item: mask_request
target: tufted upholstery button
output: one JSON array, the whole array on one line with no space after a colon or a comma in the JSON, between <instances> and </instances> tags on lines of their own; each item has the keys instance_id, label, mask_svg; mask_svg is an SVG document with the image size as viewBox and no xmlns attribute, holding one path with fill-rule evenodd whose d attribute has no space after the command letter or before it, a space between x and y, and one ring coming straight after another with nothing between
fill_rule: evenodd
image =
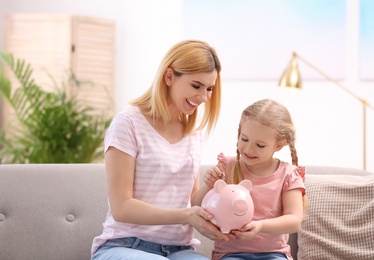
<instances>
[{"instance_id":1,"label":"tufted upholstery button","mask_svg":"<svg viewBox=\"0 0 374 260\"><path fill-rule=\"evenodd\" d=\"M0 213L0 221L4 221L5 219L5 215L4 215Z\"/></svg>"},{"instance_id":2,"label":"tufted upholstery button","mask_svg":"<svg viewBox=\"0 0 374 260\"><path fill-rule=\"evenodd\" d=\"M73 222L75 220L75 216L73 214L69 214L66 216L66 220L69 222Z\"/></svg>"}]
</instances>

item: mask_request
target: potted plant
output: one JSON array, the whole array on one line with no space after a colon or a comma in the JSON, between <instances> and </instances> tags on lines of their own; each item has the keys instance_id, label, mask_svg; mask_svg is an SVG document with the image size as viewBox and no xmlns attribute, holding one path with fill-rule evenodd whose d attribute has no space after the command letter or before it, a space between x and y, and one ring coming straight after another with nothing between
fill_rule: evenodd
<instances>
[{"instance_id":1,"label":"potted plant","mask_svg":"<svg viewBox=\"0 0 374 260\"><path fill-rule=\"evenodd\" d=\"M3 163L86 163L95 162L101 159L103 155L102 149L104 134L111 121L111 116L105 111L99 114L94 112L92 107L82 102L73 95L68 97L64 86L56 86L55 91L49 92L42 89L32 78L32 67L24 60L14 58L12 54L6 53L0 53L5 66L8 66L19 82L20 86L13 91L11 82L0 69L0 94L14 111L17 121L4 126L4 130L0 131L0 157ZM76 80L72 76L69 80ZM77 86L81 83L77 81Z\"/></svg>"}]
</instances>

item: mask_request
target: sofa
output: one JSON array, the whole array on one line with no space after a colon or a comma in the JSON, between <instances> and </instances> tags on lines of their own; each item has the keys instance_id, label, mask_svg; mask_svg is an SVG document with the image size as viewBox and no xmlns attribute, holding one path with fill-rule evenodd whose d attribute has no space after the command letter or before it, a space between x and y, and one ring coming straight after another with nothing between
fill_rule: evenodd
<instances>
[{"instance_id":1,"label":"sofa","mask_svg":"<svg viewBox=\"0 0 374 260\"><path fill-rule=\"evenodd\" d=\"M103 164L0 164L0 260L82 260L89 259L92 239L102 231L102 226L107 210L107 199L105 179L105 168ZM374 174L363 170L333 167L306 166L306 183L309 202L308 212L303 221L301 229L298 233L291 234L289 242L294 259L304 260L319 259L374 259ZM196 232L196 237L203 243L196 249L209 257L214 243ZM200 171L204 173L208 166L203 164Z\"/></svg>"}]
</instances>

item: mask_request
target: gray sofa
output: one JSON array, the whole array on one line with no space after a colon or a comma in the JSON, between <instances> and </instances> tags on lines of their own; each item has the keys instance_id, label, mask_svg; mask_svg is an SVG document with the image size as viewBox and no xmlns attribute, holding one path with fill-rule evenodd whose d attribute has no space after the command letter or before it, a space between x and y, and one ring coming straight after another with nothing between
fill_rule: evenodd
<instances>
[{"instance_id":1,"label":"gray sofa","mask_svg":"<svg viewBox=\"0 0 374 260\"><path fill-rule=\"evenodd\" d=\"M107 209L107 201L104 164L26 164L22 165L0 165L0 260L82 260L90 258L90 248L93 237L101 233L103 223ZM374 259L374 219L374 173L354 169L311 166L307 168L306 184L310 204L307 215L303 222L301 231L297 234L292 234L289 241L294 259L356 259ZM196 232L196 236L203 242L198 251L210 256L213 243ZM200 171L204 172L208 166L202 166Z\"/></svg>"}]
</instances>

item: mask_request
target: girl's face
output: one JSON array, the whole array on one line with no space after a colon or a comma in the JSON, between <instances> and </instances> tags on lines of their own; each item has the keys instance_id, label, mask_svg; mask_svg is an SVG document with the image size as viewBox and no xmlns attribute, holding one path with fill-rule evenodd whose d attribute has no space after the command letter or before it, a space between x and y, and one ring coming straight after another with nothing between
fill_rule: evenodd
<instances>
[{"instance_id":1,"label":"girl's face","mask_svg":"<svg viewBox=\"0 0 374 260\"><path fill-rule=\"evenodd\" d=\"M245 163L249 166L269 163L273 157L274 152L278 151L284 146L284 142L280 142L276 140L274 130L257 124L254 120L248 119L242 123L241 131L238 142L238 149L241 156Z\"/></svg>"},{"instance_id":2,"label":"girl's face","mask_svg":"<svg viewBox=\"0 0 374 260\"><path fill-rule=\"evenodd\" d=\"M210 73L182 74L184 75L177 77L173 74L173 70L169 68L165 74L165 81L168 86L169 94L169 106L174 110L177 115L183 113L187 115L191 115L199 105L209 100L211 96L215 86L217 75L217 70Z\"/></svg>"}]
</instances>

